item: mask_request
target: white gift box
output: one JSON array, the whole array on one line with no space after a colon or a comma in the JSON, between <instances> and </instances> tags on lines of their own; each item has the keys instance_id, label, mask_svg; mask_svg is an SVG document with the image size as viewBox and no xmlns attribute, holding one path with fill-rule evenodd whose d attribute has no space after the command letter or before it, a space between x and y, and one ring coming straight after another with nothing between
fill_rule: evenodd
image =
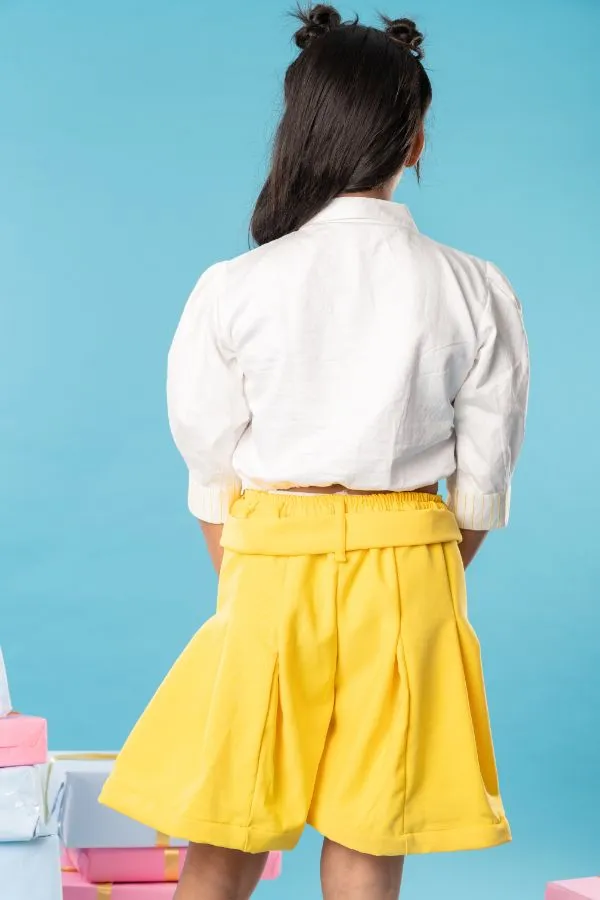
<instances>
[{"instance_id":1,"label":"white gift box","mask_svg":"<svg viewBox=\"0 0 600 900\"><path fill-rule=\"evenodd\" d=\"M116 753L104 752L51 752L50 757L51 771L49 793L54 813L58 818L58 829L61 840L65 847L74 849L125 848L137 848L163 846L187 847L187 841L170 838L107 807L100 805L98 798L106 780L114 765Z\"/></svg>"},{"instance_id":2,"label":"white gift box","mask_svg":"<svg viewBox=\"0 0 600 900\"><path fill-rule=\"evenodd\" d=\"M56 829L50 821L48 790L49 767L44 764L34 766L0 768L0 842L30 841L35 838L56 834Z\"/></svg>"},{"instance_id":3,"label":"white gift box","mask_svg":"<svg viewBox=\"0 0 600 900\"><path fill-rule=\"evenodd\" d=\"M3 900L61 900L62 894L59 841L57 837L46 837L26 842L0 844L0 895Z\"/></svg>"}]
</instances>

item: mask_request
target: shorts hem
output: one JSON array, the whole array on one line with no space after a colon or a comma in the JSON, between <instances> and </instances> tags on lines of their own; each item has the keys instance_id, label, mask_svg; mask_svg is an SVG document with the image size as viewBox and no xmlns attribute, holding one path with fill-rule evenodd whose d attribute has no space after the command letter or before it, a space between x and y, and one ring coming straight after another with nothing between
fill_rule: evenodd
<instances>
[{"instance_id":1,"label":"shorts hem","mask_svg":"<svg viewBox=\"0 0 600 900\"><path fill-rule=\"evenodd\" d=\"M448 852L457 852L487 849L510 842L512 838L508 821L504 817L498 823L494 823L425 831L394 836L377 838L355 832L328 826L321 821L312 820L308 823L324 837L351 850L374 856L404 856Z\"/></svg>"},{"instance_id":2,"label":"shorts hem","mask_svg":"<svg viewBox=\"0 0 600 900\"><path fill-rule=\"evenodd\" d=\"M181 840L241 851L252 854L290 850L294 849L300 839L304 825L288 832L272 832L250 825L242 825L202 820L193 816L180 814L171 809L158 809L144 798L141 794L111 777L98 799L100 803L143 824L159 833Z\"/></svg>"},{"instance_id":3,"label":"shorts hem","mask_svg":"<svg viewBox=\"0 0 600 900\"><path fill-rule=\"evenodd\" d=\"M250 825L241 825L202 820L190 815L182 815L171 810L158 810L139 793L111 777L99 799L101 803L161 833L178 839L256 854L265 852L288 851L295 848L301 836L304 826L285 832L272 832ZM485 824L419 832L383 838L377 838L354 831L339 829L315 818L306 822L324 837L349 849L372 856L403 856L444 852L454 852L487 849L512 841L509 823L504 817L497 823Z\"/></svg>"}]
</instances>

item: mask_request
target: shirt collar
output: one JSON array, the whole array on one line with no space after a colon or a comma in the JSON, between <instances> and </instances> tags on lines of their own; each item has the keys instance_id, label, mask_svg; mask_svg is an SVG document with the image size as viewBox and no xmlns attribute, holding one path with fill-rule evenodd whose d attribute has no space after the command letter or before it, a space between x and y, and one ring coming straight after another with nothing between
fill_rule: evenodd
<instances>
[{"instance_id":1,"label":"shirt collar","mask_svg":"<svg viewBox=\"0 0 600 900\"><path fill-rule=\"evenodd\" d=\"M329 222L361 221L409 228L413 230L417 230L416 226L410 212L406 206L392 201L363 197L338 197L329 203L325 208L310 219L307 225Z\"/></svg>"}]
</instances>

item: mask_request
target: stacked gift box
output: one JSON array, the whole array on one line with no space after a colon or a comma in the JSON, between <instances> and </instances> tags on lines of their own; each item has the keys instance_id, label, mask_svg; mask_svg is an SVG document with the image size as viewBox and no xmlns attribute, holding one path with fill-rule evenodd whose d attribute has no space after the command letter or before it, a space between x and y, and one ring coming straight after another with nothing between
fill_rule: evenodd
<instances>
[{"instance_id":1,"label":"stacked gift box","mask_svg":"<svg viewBox=\"0 0 600 900\"><path fill-rule=\"evenodd\" d=\"M116 754L100 752L53 753L49 792L55 799L61 841L63 848L63 900L159 900L171 900L185 860L186 842L155 831L98 803L98 797L114 763ZM279 877L281 865L281 854L273 853L269 857L263 878L270 879Z\"/></svg>"},{"instance_id":2,"label":"stacked gift box","mask_svg":"<svg viewBox=\"0 0 600 900\"><path fill-rule=\"evenodd\" d=\"M546 900L600 900L600 877L594 877L582 878L565 881L555 882L548 884L545 896Z\"/></svg>"},{"instance_id":3,"label":"stacked gift box","mask_svg":"<svg viewBox=\"0 0 600 900\"><path fill-rule=\"evenodd\" d=\"M0 889L2 900L61 900L61 890L59 841L50 815L48 789L50 768L47 759L47 725L44 719L18 714L12 710L2 655L0 649Z\"/></svg>"},{"instance_id":4,"label":"stacked gift box","mask_svg":"<svg viewBox=\"0 0 600 900\"><path fill-rule=\"evenodd\" d=\"M60 836L63 849L63 900L96 900L100 898L138 900L170 900L173 896L185 857L185 842L172 839L99 804L98 797L105 781L112 768L116 754L100 752L78 753L80 752L52 754L51 793L56 799Z\"/></svg>"}]
</instances>

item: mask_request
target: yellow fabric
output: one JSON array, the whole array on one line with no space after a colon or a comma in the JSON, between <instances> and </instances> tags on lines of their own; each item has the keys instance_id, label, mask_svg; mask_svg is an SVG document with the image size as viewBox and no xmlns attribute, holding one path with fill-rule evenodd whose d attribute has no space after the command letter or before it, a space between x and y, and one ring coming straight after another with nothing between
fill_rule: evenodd
<instances>
[{"instance_id":1,"label":"yellow fabric","mask_svg":"<svg viewBox=\"0 0 600 900\"><path fill-rule=\"evenodd\" d=\"M216 615L202 627L175 664L129 738L101 795L101 802L174 837L254 852L294 848L307 821L328 838L363 853L389 855L482 848L511 840L500 799L477 639L467 619L464 573L457 543L461 533L442 499L425 494L299 496L248 492L235 503L222 539L225 548Z\"/></svg>"}]
</instances>

